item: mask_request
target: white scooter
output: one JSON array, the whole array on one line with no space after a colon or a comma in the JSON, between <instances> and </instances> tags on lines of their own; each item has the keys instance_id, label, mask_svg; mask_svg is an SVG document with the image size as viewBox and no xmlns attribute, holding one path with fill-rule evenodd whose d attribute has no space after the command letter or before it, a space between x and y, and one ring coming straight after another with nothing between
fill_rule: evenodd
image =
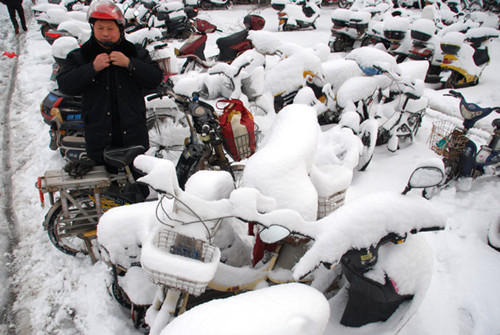
<instances>
[{"instance_id":1,"label":"white scooter","mask_svg":"<svg viewBox=\"0 0 500 335\"><path fill-rule=\"evenodd\" d=\"M320 8L314 2L305 0L305 1L294 3L289 3L285 4L282 10L277 13L279 21L278 31L288 31L311 28L316 29L315 23L320 15Z\"/></svg>"}]
</instances>

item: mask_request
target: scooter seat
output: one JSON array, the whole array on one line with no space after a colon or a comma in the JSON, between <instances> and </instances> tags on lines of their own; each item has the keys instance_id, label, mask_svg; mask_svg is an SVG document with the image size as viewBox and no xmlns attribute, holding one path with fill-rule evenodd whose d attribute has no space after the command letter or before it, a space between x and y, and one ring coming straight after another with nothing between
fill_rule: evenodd
<instances>
[{"instance_id":1,"label":"scooter seat","mask_svg":"<svg viewBox=\"0 0 500 335\"><path fill-rule=\"evenodd\" d=\"M122 168L122 167L131 165L136 156L142 154L146 151L143 146L137 145L138 146L133 146L122 148L106 148L103 153L105 162L110 165L117 168Z\"/></svg>"},{"instance_id":2,"label":"scooter seat","mask_svg":"<svg viewBox=\"0 0 500 335\"><path fill-rule=\"evenodd\" d=\"M216 42L219 49L222 53L222 50L243 41L247 39L248 35L248 31L246 30L242 30L226 37L219 38Z\"/></svg>"},{"instance_id":3,"label":"scooter seat","mask_svg":"<svg viewBox=\"0 0 500 335\"><path fill-rule=\"evenodd\" d=\"M248 30L244 30L233 34L229 36L217 39L216 43L219 49L219 55L217 58L218 61L228 62L234 60L240 51L244 50L249 49L244 47L243 43L247 40L248 34ZM251 44L251 42L247 41L248 44Z\"/></svg>"}]
</instances>

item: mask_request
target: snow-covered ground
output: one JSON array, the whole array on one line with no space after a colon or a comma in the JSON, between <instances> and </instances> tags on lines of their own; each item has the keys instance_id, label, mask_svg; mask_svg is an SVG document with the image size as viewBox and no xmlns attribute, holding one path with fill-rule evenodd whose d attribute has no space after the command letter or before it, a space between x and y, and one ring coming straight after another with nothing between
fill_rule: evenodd
<instances>
[{"instance_id":1,"label":"snow-covered ground","mask_svg":"<svg viewBox=\"0 0 500 335\"><path fill-rule=\"evenodd\" d=\"M11 73L15 60L4 56L0 57L0 97L2 109L2 128L3 149L0 154L2 161L2 212L0 216L0 265L0 307L10 306L8 285L12 288L14 300L12 307L16 318L15 324L0 319L0 333L37 334L141 334L133 326L128 310L121 307L110 295L111 274L103 262L92 265L88 257L81 256L73 257L63 254L53 247L41 225L49 207L41 208L38 193L34 185L36 178L48 170L61 168L64 162L59 153L49 150L48 126L43 123L39 110L39 104L56 83L49 81L52 62L51 50L28 11L29 31L15 39L5 6L0 6L0 53L16 51L19 42L19 54L17 74ZM401 330L399 334L498 334L500 330L500 269L497 265L500 260L500 254L486 244L489 224L500 217L500 181L496 179L475 182L467 192L451 186L429 201L445 213L447 227L443 232L422 234L434 251L434 268L430 285L422 302L415 314ZM423 159L437 157L426 145L433 121L444 118L458 122L457 102L441 96L445 92L428 89L425 93L434 109L428 109L421 129L412 145L391 154L385 147L377 147L373 160L365 172L355 172L347 196L347 201L353 201L361 196L378 192L402 192L412 168ZM331 8L323 8L315 31L277 32L277 13L269 7L253 11L266 19L265 31L273 32L280 40L294 42L307 47L328 42L331 24L330 17ZM490 47L491 64L484 71L478 86L461 90L468 100L484 106L499 106L500 41L494 41ZM202 12L199 16L217 24L223 33L210 34L206 54L216 54L215 38L242 29L234 23L240 22L243 16L254 9L249 6L236 6L229 11ZM224 313L223 319L234 319L239 313L246 313L250 320L254 317L250 310L227 307L223 303L213 307L213 313L205 311L204 317L212 318L218 313ZM355 334L360 330L337 326L339 316L332 307L324 334ZM487 142L487 123L473 133L481 143ZM6 105L9 83L15 79L15 89L10 105ZM247 325L230 322L233 334L241 334ZM265 325L269 322L264 314L256 314L254 323ZM12 256L8 247L10 241L17 241ZM385 203L387 212L393 211L394 203ZM346 54L330 54L331 59L341 58ZM255 300L266 299L265 289ZM316 320L323 321L323 315L318 315ZM255 332L265 334L267 330L263 329ZM260 304L254 302L255 308L261 308ZM323 313L324 305L317 312Z\"/></svg>"}]
</instances>

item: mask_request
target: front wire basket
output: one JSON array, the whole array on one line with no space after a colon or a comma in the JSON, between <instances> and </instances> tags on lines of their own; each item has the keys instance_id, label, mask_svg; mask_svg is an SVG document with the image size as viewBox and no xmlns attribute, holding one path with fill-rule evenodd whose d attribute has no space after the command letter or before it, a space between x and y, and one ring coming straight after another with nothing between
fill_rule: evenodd
<instances>
[{"instance_id":1,"label":"front wire basket","mask_svg":"<svg viewBox=\"0 0 500 335\"><path fill-rule=\"evenodd\" d=\"M192 295L198 296L204 292L209 281L198 281L191 278L187 278L173 273L180 269L173 269L167 265L169 257L181 256L204 263L210 263L215 262L216 252L216 247L211 245L207 242L180 234L174 231L163 229L157 232L152 241L153 246L160 251L165 259L165 266L161 266L161 270L150 267L142 262L142 266L146 274L153 283L163 285L167 287L177 289ZM171 269L175 271L167 272Z\"/></svg>"},{"instance_id":2,"label":"front wire basket","mask_svg":"<svg viewBox=\"0 0 500 335\"><path fill-rule=\"evenodd\" d=\"M258 139L260 132L256 123L254 131L240 136L232 137L223 137L223 143L224 147L228 153L234 161L240 161L251 156L256 151Z\"/></svg>"},{"instance_id":3,"label":"front wire basket","mask_svg":"<svg viewBox=\"0 0 500 335\"><path fill-rule=\"evenodd\" d=\"M442 156L448 158L455 158L461 155L462 152L468 139L465 135L465 131L463 128L457 127L449 121L438 121L433 123L432 129L428 141L429 146L433 151Z\"/></svg>"}]
</instances>

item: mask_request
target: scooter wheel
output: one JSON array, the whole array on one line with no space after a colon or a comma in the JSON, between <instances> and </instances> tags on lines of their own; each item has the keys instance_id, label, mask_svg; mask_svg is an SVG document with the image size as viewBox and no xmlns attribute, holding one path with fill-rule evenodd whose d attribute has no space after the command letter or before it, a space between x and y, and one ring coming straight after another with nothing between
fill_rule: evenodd
<instances>
[{"instance_id":1,"label":"scooter wheel","mask_svg":"<svg viewBox=\"0 0 500 335\"><path fill-rule=\"evenodd\" d=\"M461 80L462 76L457 72L453 71L445 83L444 82L443 88L456 88L461 87L460 83L458 82Z\"/></svg>"},{"instance_id":2,"label":"scooter wheel","mask_svg":"<svg viewBox=\"0 0 500 335\"><path fill-rule=\"evenodd\" d=\"M72 203L68 204L69 220L64 215L61 201L59 200L53 205L53 209L49 213L46 219L47 223L47 232L49 239L55 247L64 253L70 255L75 255L80 252L85 254L89 253L82 237L85 233L95 230L98 224L83 219L83 215L78 207ZM101 193L101 201L106 204L104 211L114 207L126 204L131 202L120 196L109 193ZM89 211L95 211L95 204L90 194L86 193L82 193L74 196L75 199L79 206Z\"/></svg>"},{"instance_id":3,"label":"scooter wheel","mask_svg":"<svg viewBox=\"0 0 500 335\"><path fill-rule=\"evenodd\" d=\"M211 5L208 1L203 1L200 6L203 10L210 10L212 6Z\"/></svg>"},{"instance_id":4,"label":"scooter wheel","mask_svg":"<svg viewBox=\"0 0 500 335\"><path fill-rule=\"evenodd\" d=\"M338 3L339 8L347 8L349 4L347 0L339 0Z\"/></svg>"},{"instance_id":5,"label":"scooter wheel","mask_svg":"<svg viewBox=\"0 0 500 335\"><path fill-rule=\"evenodd\" d=\"M41 34L45 39L45 36L49 29L51 29L51 27L47 24L43 24L40 29Z\"/></svg>"},{"instance_id":6,"label":"scooter wheel","mask_svg":"<svg viewBox=\"0 0 500 335\"><path fill-rule=\"evenodd\" d=\"M343 39L341 39L337 38L333 44L333 52L342 52L347 51L346 48L347 50L346 44L345 44Z\"/></svg>"}]
</instances>

